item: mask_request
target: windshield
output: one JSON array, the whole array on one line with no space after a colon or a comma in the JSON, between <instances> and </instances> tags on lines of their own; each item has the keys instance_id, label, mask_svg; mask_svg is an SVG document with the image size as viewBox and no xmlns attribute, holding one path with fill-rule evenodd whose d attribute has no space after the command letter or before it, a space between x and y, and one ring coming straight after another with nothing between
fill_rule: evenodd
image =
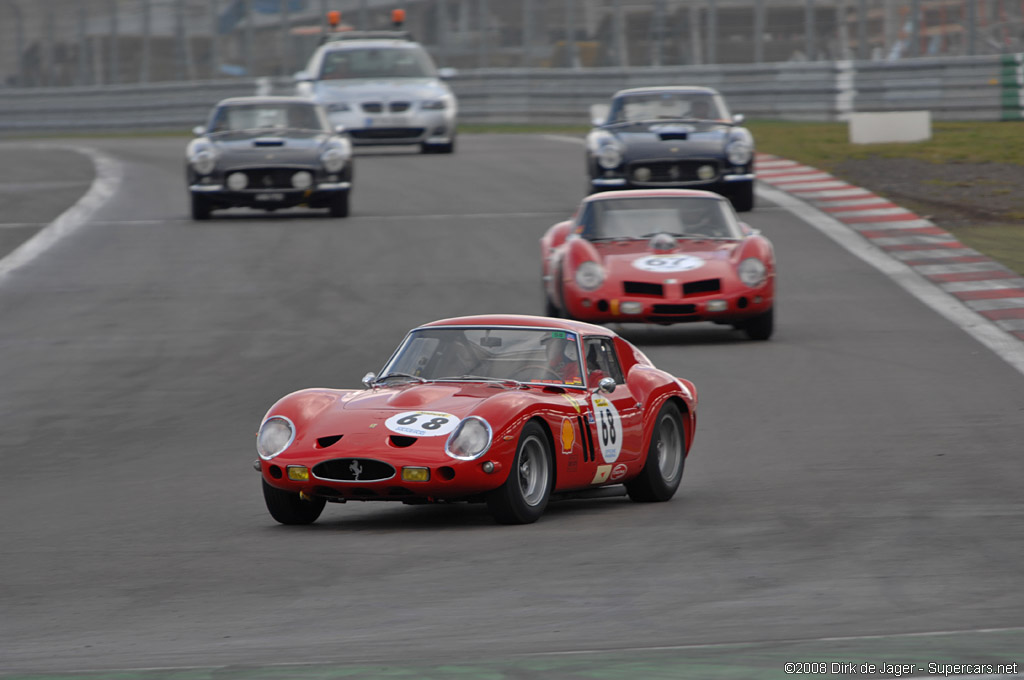
<instances>
[{"instance_id":1,"label":"windshield","mask_svg":"<svg viewBox=\"0 0 1024 680\"><path fill-rule=\"evenodd\" d=\"M730 116L724 102L720 96L704 92L653 92L625 95L617 98L613 101L608 120L608 124L660 120L696 119L701 120L727 120Z\"/></svg>"},{"instance_id":2,"label":"windshield","mask_svg":"<svg viewBox=\"0 0 1024 680\"><path fill-rule=\"evenodd\" d=\"M645 197L597 200L588 202L581 213L577 232L588 240L648 238L660 233L667 233L678 237L741 238L742 234L734 213L725 200L711 197Z\"/></svg>"},{"instance_id":3,"label":"windshield","mask_svg":"<svg viewBox=\"0 0 1024 680\"><path fill-rule=\"evenodd\" d=\"M578 337L575 333L548 329L526 329L498 326L494 327L440 327L414 330L407 338L383 370L378 380L382 381L391 376L427 380L462 379L485 379L583 386L580 369Z\"/></svg>"},{"instance_id":4,"label":"windshield","mask_svg":"<svg viewBox=\"0 0 1024 680\"><path fill-rule=\"evenodd\" d=\"M320 79L329 80L361 78L420 78L437 76L436 68L428 54L420 47L415 45L400 47L368 47L341 49L329 51L324 54L320 75Z\"/></svg>"},{"instance_id":5,"label":"windshield","mask_svg":"<svg viewBox=\"0 0 1024 680\"><path fill-rule=\"evenodd\" d=\"M315 105L295 102L283 104L232 104L219 107L215 113L210 124L210 132L216 133L221 132L263 129L297 129L322 131L326 128Z\"/></svg>"}]
</instances>

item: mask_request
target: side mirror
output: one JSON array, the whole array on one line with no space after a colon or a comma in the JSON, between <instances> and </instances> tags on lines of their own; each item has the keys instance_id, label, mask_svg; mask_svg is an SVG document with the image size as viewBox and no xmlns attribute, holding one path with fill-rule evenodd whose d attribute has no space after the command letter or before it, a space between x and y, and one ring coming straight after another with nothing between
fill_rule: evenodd
<instances>
[{"instance_id":1,"label":"side mirror","mask_svg":"<svg viewBox=\"0 0 1024 680\"><path fill-rule=\"evenodd\" d=\"M737 125L742 125L745 121L745 114L735 114L733 117L733 123Z\"/></svg>"},{"instance_id":2,"label":"side mirror","mask_svg":"<svg viewBox=\"0 0 1024 680\"><path fill-rule=\"evenodd\" d=\"M598 387L599 391L606 393L610 393L614 392L616 385L615 381L612 377L607 377L600 380Z\"/></svg>"},{"instance_id":3,"label":"side mirror","mask_svg":"<svg viewBox=\"0 0 1024 680\"><path fill-rule=\"evenodd\" d=\"M369 372L362 378L362 382L367 388L372 388L377 377L374 372Z\"/></svg>"},{"instance_id":4,"label":"side mirror","mask_svg":"<svg viewBox=\"0 0 1024 680\"><path fill-rule=\"evenodd\" d=\"M304 70L296 72L293 76L293 79L297 82L309 82L314 80L314 78L310 72Z\"/></svg>"},{"instance_id":5,"label":"side mirror","mask_svg":"<svg viewBox=\"0 0 1024 680\"><path fill-rule=\"evenodd\" d=\"M610 108L608 104L594 104L590 106L590 116L592 125L596 127L604 125L607 119Z\"/></svg>"},{"instance_id":6,"label":"side mirror","mask_svg":"<svg viewBox=\"0 0 1024 680\"><path fill-rule=\"evenodd\" d=\"M450 67L444 67L439 69L438 73L439 77L443 80L447 80L455 78L458 74L457 69Z\"/></svg>"},{"instance_id":7,"label":"side mirror","mask_svg":"<svg viewBox=\"0 0 1024 680\"><path fill-rule=\"evenodd\" d=\"M200 125L193 128L192 131L193 135L197 137L203 136L205 133L205 127Z\"/></svg>"}]
</instances>

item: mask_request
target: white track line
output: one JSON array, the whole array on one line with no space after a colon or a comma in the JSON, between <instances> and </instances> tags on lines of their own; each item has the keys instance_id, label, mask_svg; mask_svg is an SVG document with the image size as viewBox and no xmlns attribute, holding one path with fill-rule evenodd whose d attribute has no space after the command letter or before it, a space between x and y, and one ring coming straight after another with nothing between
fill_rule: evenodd
<instances>
[{"instance_id":1,"label":"white track line","mask_svg":"<svg viewBox=\"0 0 1024 680\"><path fill-rule=\"evenodd\" d=\"M0 284L6 281L11 273L33 261L59 241L75 232L88 222L95 213L117 190L122 180L124 173L121 163L103 153L88 147L71 146L67 148L89 157L95 168L95 177L88 191L71 207L21 245L0 260ZM36 148L56 148L51 146L40 146Z\"/></svg>"}]
</instances>

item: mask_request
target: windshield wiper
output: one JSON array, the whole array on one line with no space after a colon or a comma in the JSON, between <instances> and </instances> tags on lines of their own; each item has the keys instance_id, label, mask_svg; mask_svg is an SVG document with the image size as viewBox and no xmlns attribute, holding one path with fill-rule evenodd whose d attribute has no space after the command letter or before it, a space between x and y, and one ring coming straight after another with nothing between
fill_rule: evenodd
<instances>
[{"instance_id":1,"label":"windshield wiper","mask_svg":"<svg viewBox=\"0 0 1024 680\"><path fill-rule=\"evenodd\" d=\"M373 382L375 384L380 383L392 378L400 378L412 380L421 383L425 383L429 382L427 379L407 373L397 372L393 372L382 376L377 377Z\"/></svg>"}]
</instances>

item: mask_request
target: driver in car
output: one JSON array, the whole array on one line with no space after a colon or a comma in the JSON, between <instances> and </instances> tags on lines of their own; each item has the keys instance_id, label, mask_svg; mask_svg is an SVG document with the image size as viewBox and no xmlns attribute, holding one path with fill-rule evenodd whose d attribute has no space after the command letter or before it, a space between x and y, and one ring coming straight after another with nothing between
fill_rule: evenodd
<instances>
[{"instance_id":1,"label":"driver in car","mask_svg":"<svg viewBox=\"0 0 1024 680\"><path fill-rule=\"evenodd\" d=\"M565 384L581 384L581 380L577 345L574 337L559 337L551 336L544 341L548 370L545 377L551 377L558 376Z\"/></svg>"}]
</instances>

